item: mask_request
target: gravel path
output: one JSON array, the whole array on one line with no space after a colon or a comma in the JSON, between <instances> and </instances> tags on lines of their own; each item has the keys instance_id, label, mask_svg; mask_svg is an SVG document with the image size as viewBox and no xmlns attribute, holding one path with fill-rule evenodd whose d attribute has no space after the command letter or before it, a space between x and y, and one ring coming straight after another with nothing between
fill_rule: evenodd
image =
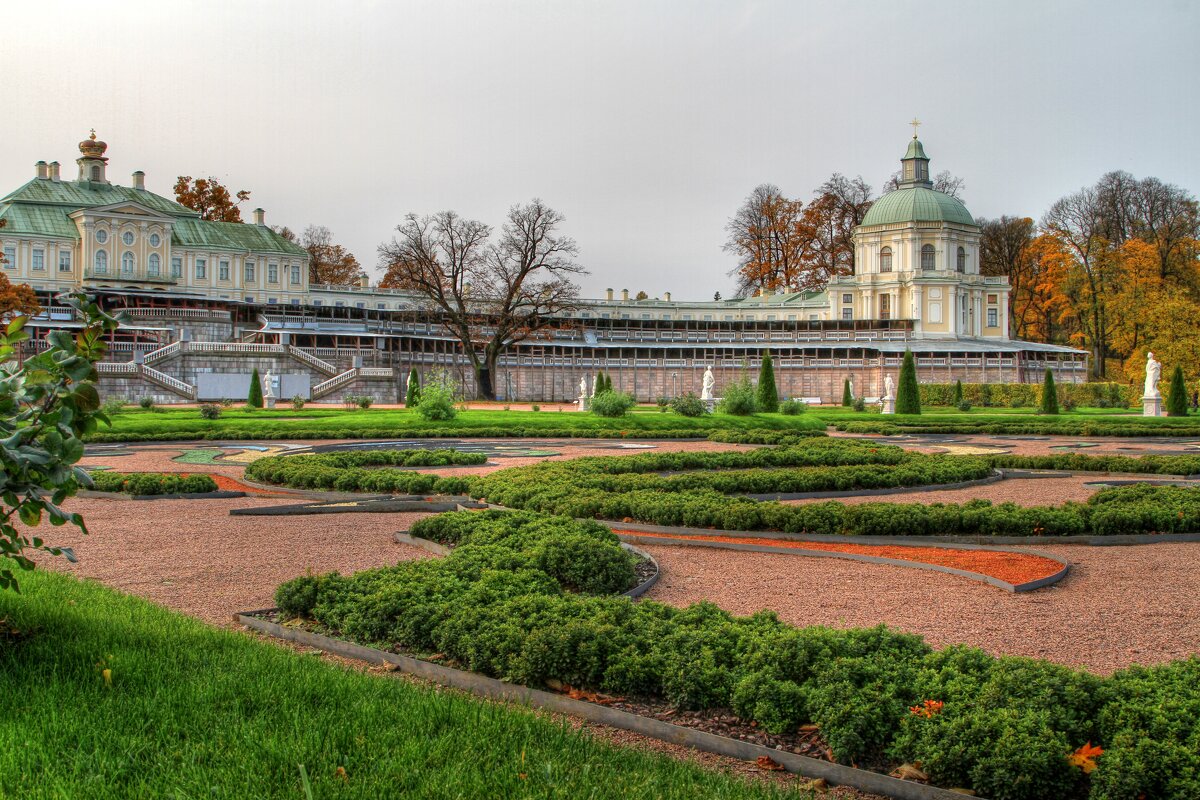
<instances>
[{"instance_id":1,"label":"gravel path","mask_svg":"<svg viewBox=\"0 0 1200 800\"><path fill-rule=\"evenodd\" d=\"M1101 475L1055 478L1009 478L989 484L970 486L958 489L931 491L909 491L889 494L839 497L834 499L845 504L855 504L877 502L888 503L964 503L974 499L986 499L995 503L1012 502L1023 506L1060 505L1067 501L1083 502L1102 487L1084 485L1101 480ZM781 501L788 505L797 505L829 501L828 497Z\"/></svg>"},{"instance_id":2,"label":"gravel path","mask_svg":"<svg viewBox=\"0 0 1200 800\"><path fill-rule=\"evenodd\" d=\"M801 626L824 624L846 628L884 624L923 635L934 646L963 642L995 654L1032 656L1105 673L1133 664L1151 664L1186 657L1200 651L1200 542L1122 547L1040 545L1036 548L1072 561L1072 570L1060 584L1030 593L1010 594L986 585L948 575L840 560L686 547L642 546L658 560L664 575L646 597L680 606L707 599L735 614L749 614L762 609L775 610L783 620Z\"/></svg>"}]
</instances>

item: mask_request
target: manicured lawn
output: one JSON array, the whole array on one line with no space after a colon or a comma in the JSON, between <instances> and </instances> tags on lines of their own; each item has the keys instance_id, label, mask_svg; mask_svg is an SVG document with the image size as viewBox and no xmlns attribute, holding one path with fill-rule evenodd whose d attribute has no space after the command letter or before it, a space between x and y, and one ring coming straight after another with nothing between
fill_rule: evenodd
<instances>
[{"instance_id":1,"label":"manicured lawn","mask_svg":"<svg viewBox=\"0 0 1200 800\"><path fill-rule=\"evenodd\" d=\"M604 418L589 413L549 410L538 411L471 410L459 413L453 421L429 422L415 412L404 409L374 409L345 411L340 409L282 409L247 411L242 408L225 408L217 420L202 419L197 409L123 410L112 417L112 429L101 429L98 439L131 438L186 439L203 438L338 438L428 435L447 436L613 436L694 435L701 438L714 429L822 429L825 423L813 415L786 416L778 414L761 414L745 417L716 414L695 418L660 412L657 408L640 408L622 418Z\"/></svg>"},{"instance_id":2,"label":"manicured lawn","mask_svg":"<svg viewBox=\"0 0 1200 800\"><path fill-rule=\"evenodd\" d=\"M464 798L497 797L623 798L796 798L796 793L751 784L666 758L609 746L532 713L344 668L233 632L217 629L147 602L62 575L40 571L21 575L22 594L0 593L0 687L0 797L113 799L146 798ZM303 787L301 764L311 783L311 794Z\"/></svg>"}]
</instances>

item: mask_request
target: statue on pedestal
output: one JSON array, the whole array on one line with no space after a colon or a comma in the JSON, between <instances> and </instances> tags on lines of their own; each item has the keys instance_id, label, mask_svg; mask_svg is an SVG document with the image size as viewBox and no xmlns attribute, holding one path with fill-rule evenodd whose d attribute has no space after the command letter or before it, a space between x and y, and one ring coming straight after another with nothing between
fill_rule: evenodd
<instances>
[{"instance_id":1,"label":"statue on pedestal","mask_svg":"<svg viewBox=\"0 0 1200 800\"><path fill-rule=\"evenodd\" d=\"M714 399L713 392L715 381L710 365L706 367L703 377L701 400L710 401Z\"/></svg>"},{"instance_id":2,"label":"statue on pedestal","mask_svg":"<svg viewBox=\"0 0 1200 800\"><path fill-rule=\"evenodd\" d=\"M1153 352L1147 352L1146 375L1144 389L1144 398L1155 398L1160 397L1159 391L1157 385L1160 379L1161 373L1161 363L1155 359Z\"/></svg>"},{"instance_id":3,"label":"statue on pedestal","mask_svg":"<svg viewBox=\"0 0 1200 800\"><path fill-rule=\"evenodd\" d=\"M884 384L885 389L884 394L880 401L880 409L882 414L895 414L895 385L891 374L885 375Z\"/></svg>"},{"instance_id":4,"label":"statue on pedestal","mask_svg":"<svg viewBox=\"0 0 1200 800\"><path fill-rule=\"evenodd\" d=\"M588 396L587 376L581 377L579 388L579 396L577 402L580 411L585 411L587 406Z\"/></svg>"}]
</instances>

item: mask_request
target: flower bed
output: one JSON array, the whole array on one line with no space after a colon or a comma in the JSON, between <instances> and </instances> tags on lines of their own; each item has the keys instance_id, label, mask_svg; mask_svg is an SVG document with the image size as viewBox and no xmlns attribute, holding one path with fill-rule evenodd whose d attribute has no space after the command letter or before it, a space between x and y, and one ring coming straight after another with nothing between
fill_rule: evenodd
<instances>
[{"instance_id":1,"label":"flower bed","mask_svg":"<svg viewBox=\"0 0 1200 800\"><path fill-rule=\"evenodd\" d=\"M404 563L351 575L304 576L280 585L275 598L285 614L306 618L315 627L364 644L438 657L451 665L526 686L565 686L690 710L726 709L742 721L783 736L816 729L834 761L884 769L916 762L936 785L967 788L997 800L1151 797L1179 800L1200 796L1200 728L1200 657L1152 668L1134 668L1104 678L1033 659L992 657L961 645L934 651L921 638L880 627L866 630L799 629L782 623L770 611L737 618L706 602L683 609L611 596L631 582L632 570L614 535L597 524L522 512L458 512L427 518L414 526L414 535L457 544L446 558Z\"/></svg>"}]
</instances>

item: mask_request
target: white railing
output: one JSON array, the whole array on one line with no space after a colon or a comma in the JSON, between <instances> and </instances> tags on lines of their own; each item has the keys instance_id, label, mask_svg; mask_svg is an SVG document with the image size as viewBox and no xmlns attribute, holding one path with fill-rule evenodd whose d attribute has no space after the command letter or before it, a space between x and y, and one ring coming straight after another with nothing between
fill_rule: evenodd
<instances>
[{"instance_id":1,"label":"white railing","mask_svg":"<svg viewBox=\"0 0 1200 800\"><path fill-rule=\"evenodd\" d=\"M157 363L177 355L182 351L182 342L175 342L149 352L144 355L143 362L147 364Z\"/></svg>"},{"instance_id":2,"label":"white railing","mask_svg":"<svg viewBox=\"0 0 1200 800\"><path fill-rule=\"evenodd\" d=\"M286 354L287 346L279 344L257 343L211 342L193 342L186 342L186 352L205 353L272 354L281 355Z\"/></svg>"},{"instance_id":3,"label":"white railing","mask_svg":"<svg viewBox=\"0 0 1200 800\"><path fill-rule=\"evenodd\" d=\"M311 397L315 399L350 383L354 381L358 375L358 369L352 368L312 387L311 392Z\"/></svg>"},{"instance_id":4,"label":"white railing","mask_svg":"<svg viewBox=\"0 0 1200 800\"><path fill-rule=\"evenodd\" d=\"M288 346L287 350L290 355L298 361L314 368L328 375L333 376L338 374L338 368L332 364L321 359L295 346Z\"/></svg>"},{"instance_id":5,"label":"white railing","mask_svg":"<svg viewBox=\"0 0 1200 800\"><path fill-rule=\"evenodd\" d=\"M373 367L369 368L358 368L357 372L361 377L370 378L389 378L394 377L394 372L393 368L387 367Z\"/></svg>"},{"instance_id":6,"label":"white railing","mask_svg":"<svg viewBox=\"0 0 1200 800\"><path fill-rule=\"evenodd\" d=\"M221 320L226 321L231 319L231 313L227 311L204 309L182 308L136 307L130 307L119 310L134 317L153 318L163 318L170 317L190 319L198 319Z\"/></svg>"},{"instance_id":7,"label":"white railing","mask_svg":"<svg viewBox=\"0 0 1200 800\"><path fill-rule=\"evenodd\" d=\"M96 362L97 372L101 374L124 375L135 375L140 373L139 365L133 362Z\"/></svg>"},{"instance_id":8,"label":"white railing","mask_svg":"<svg viewBox=\"0 0 1200 800\"><path fill-rule=\"evenodd\" d=\"M181 395L188 399L195 399L196 393L196 387L183 381L142 364L141 369L142 375L147 379Z\"/></svg>"}]
</instances>

